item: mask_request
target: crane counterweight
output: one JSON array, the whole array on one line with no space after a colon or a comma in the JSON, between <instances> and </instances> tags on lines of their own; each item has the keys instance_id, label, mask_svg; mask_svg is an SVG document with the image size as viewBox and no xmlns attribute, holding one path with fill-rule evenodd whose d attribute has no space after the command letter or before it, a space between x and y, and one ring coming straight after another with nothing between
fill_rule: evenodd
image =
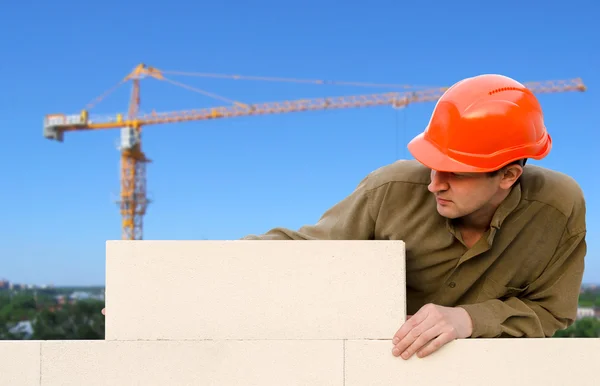
<instances>
[{"instance_id":1,"label":"crane counterweight","mask_svg":"<svg viewBox=\"0 0 600 386\"><path fill-rule=\"evenodd\" d=\"M63 142L64 140L64 132L59 126L55 125L46 125L45 123L43 130L43 135L46 139L55 140L59 142Z\"/></svg>"}]
</instances>

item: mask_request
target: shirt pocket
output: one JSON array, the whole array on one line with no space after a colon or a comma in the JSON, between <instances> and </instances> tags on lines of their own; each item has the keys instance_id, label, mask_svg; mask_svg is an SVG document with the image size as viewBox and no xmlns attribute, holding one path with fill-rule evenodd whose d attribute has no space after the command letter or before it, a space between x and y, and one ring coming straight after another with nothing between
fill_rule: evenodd
<instances>
[{"instance_id":1,"label":"shirt pocket","mask_svg":"<svg viewBox=\"0 0 600 386\"><path fill-rule=\"evenodd\" d=\"M476 302L481 302L494 299L498 299L503 300L507 299L511 297L519 297L523 295L528 289L530 285L526 285L522 287L515 287L507 285L502 284L496 280L489 277L485 279L478 297Z\"/></svg>"}]
</instances>

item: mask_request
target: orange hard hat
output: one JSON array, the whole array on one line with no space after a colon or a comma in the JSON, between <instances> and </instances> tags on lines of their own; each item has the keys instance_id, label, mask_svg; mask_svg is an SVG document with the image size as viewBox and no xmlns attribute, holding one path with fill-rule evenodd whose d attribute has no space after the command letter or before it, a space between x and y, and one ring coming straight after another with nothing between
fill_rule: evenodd
<instances>
[{"instance_id":1,"label":"orange hard hat","mask_svg":"<svg viewBox=\"0 0 600 386\"><path fill-rule=\"evenodd\" d=\"M455 84L444 93L436 104L429 123L424 132L415 137L408 145L408 149L419 162L436 171L461 172L484 172L496 170L516 160L527 158L542 159L550 152L552 143L550 135L547 133L540 104L532 92L522 84L508 77L500 75L486 74L465 79Z\"/></svg>"}]
</instances>

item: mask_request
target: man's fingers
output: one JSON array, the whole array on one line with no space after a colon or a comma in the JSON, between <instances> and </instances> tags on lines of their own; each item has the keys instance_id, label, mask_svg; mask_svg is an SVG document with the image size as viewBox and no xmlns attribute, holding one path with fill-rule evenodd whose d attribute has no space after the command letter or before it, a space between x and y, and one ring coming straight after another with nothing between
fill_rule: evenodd
<instances>
[{"instance_id":1,"label":"man's fingers","mask_svg":"<svg viewBox=\"0 0 600 386\"><path fill-rule=\"evenodd\" d=\"M395 346L392 351L393 355L398 356L404 354L407 349L418 341L418 347L412 350L410 356L420 347L439 334L439 329L436 325L436 321L431 317L426 317L422 322L414 326Z\"/></svg>"},{"instance_id":2,"label":"man's fingers","mask_svg":"<svg viewBox=\"0 0 600 386\"><path fill-rule=\"evenodd\" d=\"M392 342L394 345L398 343L406 333L409 327L404 323L401 327L395 334L392 340ZM413 316L414 315L407 315L406 321L410 320Z\"/></svg>"},{"instance_id":3,"label":"man's fingers","mask_svg":"<svg viewBox=\"0 0 600 386\"><path fill-rule=\"evenodd\" d=\"M419 334L419 336L407 347L399 347L401 351L400 352L403 359L408 359L416 352L417 352L427 344L436 338L441 333L439 326L436 324Z\"/></svg>"},{"instance_id":4,"label":"man's fingers","mask_svg":"<svg viewBox=\"0 0 600 386\"><path fill-rule=\"evenodd\" d=\"M405 322L395 334L392 341L394 345L399 343L409 332L424 320L425 320L428 314L422 311L418 311L417 313L408 318Z\"/></svg>"},{"instance_id":5,"label":"man's fingers","mask_svg":"<svg viewBox=\"0 0 600 386\"><path fill-rule=\"evenodd\" d=\"M425 357L440 349L441 347L455 339L451 333L445 332L441 334L417 351L417 357L421 358Z\"/></svg>"},{"instance_id":6,"label":"man's fingers","mask_svg":"<svg viewBox=\"0 0 600 386\"><path fill-rule=\"evenodd\" d=\"M392 355L398 356L404 353L406 349L410 346L425 333L436 325L436 320L429 315L424 313L420 315L415 314L415 316L405 324L411 327L401 338L395 345L392 351ZM418 322L417 317L424 320ZM426 341L421 344L421 345L427 342L427 337L425 337Z\"/></svg>"},{"instance_id":7,"label":"man's fingers","mask_svg":"<svg viewBox=\"0 0 600 386\"><path fill-rule=\"evenodd\" d=\"M406 321L396 333L392 340L394 344L392 354L407 359L416 353L419 358L425 357L436 351L441 347L451 341L469 333L468 328L465 318L457 314L453 308L439 306L432 304L427 304L422 307L412 316L408 315Z\"/></svg>"},{"instance_id":8,"label":"man's fingers","mask_svg":"<svg viewBox=\"0 0 600 386\"><path fill-rule=\"evenodd\" d=\"M103 308L101 312L104 316L105 314L105 308Z\"/></svg>"}]
</instances>

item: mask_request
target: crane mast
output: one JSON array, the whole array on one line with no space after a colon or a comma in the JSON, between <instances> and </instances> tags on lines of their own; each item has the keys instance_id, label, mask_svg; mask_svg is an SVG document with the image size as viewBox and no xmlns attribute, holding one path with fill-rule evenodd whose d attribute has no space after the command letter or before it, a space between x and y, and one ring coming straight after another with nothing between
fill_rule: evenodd
<instances>
[{"instance_id":1,"label":"crane mast","mask_svg":"<svg viewBox=\"0 0 600 386\"><path fill-rule=\"evenodd\" d=\"M126 77L124 81L132 80L132 89L127 117L128 121L133 123L121 128L121 174L120 178L121 184L120 200L118 202L122 219L122 240L143 240L143 218L146 212L149 201L146 190L146 164L152 161L142 152L142 125L135 120L139 113L140 103L140 80L148 76L161 80L162 76L158 70L141 64L137 66L131 74Z\"/></svg>"},{"instance_id":2,"label":"crane mast","mask_svg":"<svg viewBox=\"0 0 600 386\"><path fill-rule=\"evenodd\" d=\"M146 164L152 161L142 151L142 126L150 125L260 115L333 109L370 107L388 105L397 108L413 103L437 101L448 87L440 87L409 91L296 100L249 104L229 100L171 80L164 76L165 72L140 63L133 71L117 84L115 88L131 80L132 88L127 115L119 114L99 120L90 120L89 109L83 109L78 115L50 114L45 116L43 132L44 138L63 142L65 132L76 131L90 131L106 129L121 129L120 149L121 153L120 178L121 185L120 198L118 202L122 219L122 240L143 240L143 219L149 203L146 190ZM146 77L151 77L162 81L166 81L200 93L231 102L229 106L182 111L144 114L139 114L140 102L140 80ZM525 83L524 85L537 94L558 92L585 91L586 87L580 78L574 79ZM268 80L323 84L345 84L357 86L377 86L372 84L352 82L332 82L274 78L247 77L231 75L197 74L198 76L227 77L238 79ZM410 87L405 85L378 85L399 88Z\"/></svg>"},{"instance_id":3,"label":"crane mast","mask_svg":"<svg viewBox=\"0 0 600 386\"><path fill-rule=\"evenodd\" d=\"M142 150L141 137L141 125L134 125L121 129L121 191L119 203L122 220L122 238L128 240L138 240L143 238L143 219L148 205L146 191L146 163L149 161ZM140 79L136 78L132 80L133 85L130 103L128 113L128 120L134 120L139 110L140 102Z\"/></svg>"}]
</instances>

